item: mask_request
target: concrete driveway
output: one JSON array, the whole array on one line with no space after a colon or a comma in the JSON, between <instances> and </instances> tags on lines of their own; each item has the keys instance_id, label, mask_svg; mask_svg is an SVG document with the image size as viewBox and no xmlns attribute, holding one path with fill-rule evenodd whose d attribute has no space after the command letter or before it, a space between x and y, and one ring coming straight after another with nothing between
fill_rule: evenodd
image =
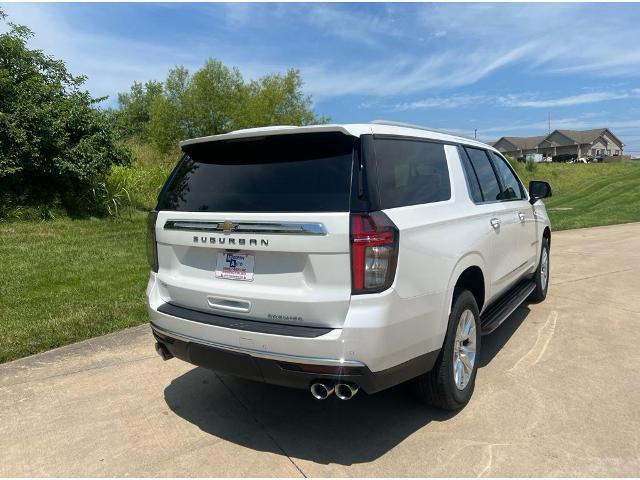
<instances>
[{"instance_id":1,"label":"concrete driveway","mask_svg":"<svg viewBox=\"0 0 640 480\"><path fill-rule=\"evenodd\" d=\"M154 354L152 337L146 325L13 362L0 366L0 476L515 476L640 476L640 245L640 223L554 233L552 240L552 282L546 303L521 306L492 336L484 337L476 390L470 404L458 414L443 413L418 404L402 386L371 396L359 393L353 400L316 402L308 392L289 390L226 377L174 360L163 362Z\"/></svg>"}]
</instances>

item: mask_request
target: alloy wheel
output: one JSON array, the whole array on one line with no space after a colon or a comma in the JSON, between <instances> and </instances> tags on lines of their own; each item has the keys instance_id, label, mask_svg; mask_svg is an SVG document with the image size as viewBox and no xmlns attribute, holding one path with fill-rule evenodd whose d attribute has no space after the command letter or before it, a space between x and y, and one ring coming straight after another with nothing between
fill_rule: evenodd
<instances>
[{"instance_id":1,"label":"alloy wheel","mask_svg":"<svg viewBox=\"0 0 640 480\"><path fill-rule=\"evenodd\" d=\"M453 352L453 366L454 380L458 389L463 390L468 384L470 380L476 360L477 340L476 324L473 312L468 309L461 314L456 331Z\"/></svg>"}]
</instances>

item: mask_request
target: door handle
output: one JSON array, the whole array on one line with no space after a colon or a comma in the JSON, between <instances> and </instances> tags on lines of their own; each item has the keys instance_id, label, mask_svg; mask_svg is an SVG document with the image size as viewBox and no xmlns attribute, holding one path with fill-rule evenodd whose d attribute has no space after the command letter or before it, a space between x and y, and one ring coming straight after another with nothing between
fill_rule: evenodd
<instances>
[{"instance_id":1,"label":"door handle","mask_svg":"<svg viewBox=\"0 0 640 480\"><path fill-rule=\"evenodd\" d=\"M492 218L490 221L491 224L494 229L498 229L500 227L501 221L497 218Z\"/></svg>"},{"instance_id":2,"label":"door handle","mask_svg":"<svg viewBox=\"0 0 640 480\"><path fill-rule=\"evenodd\" d=\"M520 222L525 222L526 216L522 212L518 212L518 216L520 220Z\"/></svg>"}]
</instances>

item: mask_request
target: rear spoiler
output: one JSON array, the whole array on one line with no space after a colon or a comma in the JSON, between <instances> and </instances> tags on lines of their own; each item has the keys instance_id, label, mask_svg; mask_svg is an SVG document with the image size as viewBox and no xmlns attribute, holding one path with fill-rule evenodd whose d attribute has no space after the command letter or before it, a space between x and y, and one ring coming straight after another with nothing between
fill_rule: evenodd
<instances>
[{"instance_id":1,"label":"rear spoiler","mask_svg":"<svg viewBox=\"0 0 640 480\"><path fill-rule=\"evenodd\" d=\"M191 145L202 143L207 143L217 141L278 135L330 132L339 132L348 135L353 135L348 129L341 125L330 124L328 125L319 125L298 127L296 126L279 126L255 128L234 131L224 134L214 135L186 140L179 143L181 148Z\"/></svg>"}]
</instances>

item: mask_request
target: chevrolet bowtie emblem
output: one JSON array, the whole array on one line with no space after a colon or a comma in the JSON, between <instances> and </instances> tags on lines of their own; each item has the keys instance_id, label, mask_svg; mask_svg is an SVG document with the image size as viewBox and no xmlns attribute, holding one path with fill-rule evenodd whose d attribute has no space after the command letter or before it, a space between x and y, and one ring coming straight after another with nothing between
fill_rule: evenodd
<instances>
[{"instance_id":1,"label":"chevrolet bowtie emblem","mask_svg":"<svg viewBox=\"0 0 640 480\"><path fill-rule=\"evenodd\" d=\"M218 229L220 229L226 234L230 233L235 230L236 230L239 225L229 221L225 221L223 222L218 224Z\"/></svg>"}]
</instances>

